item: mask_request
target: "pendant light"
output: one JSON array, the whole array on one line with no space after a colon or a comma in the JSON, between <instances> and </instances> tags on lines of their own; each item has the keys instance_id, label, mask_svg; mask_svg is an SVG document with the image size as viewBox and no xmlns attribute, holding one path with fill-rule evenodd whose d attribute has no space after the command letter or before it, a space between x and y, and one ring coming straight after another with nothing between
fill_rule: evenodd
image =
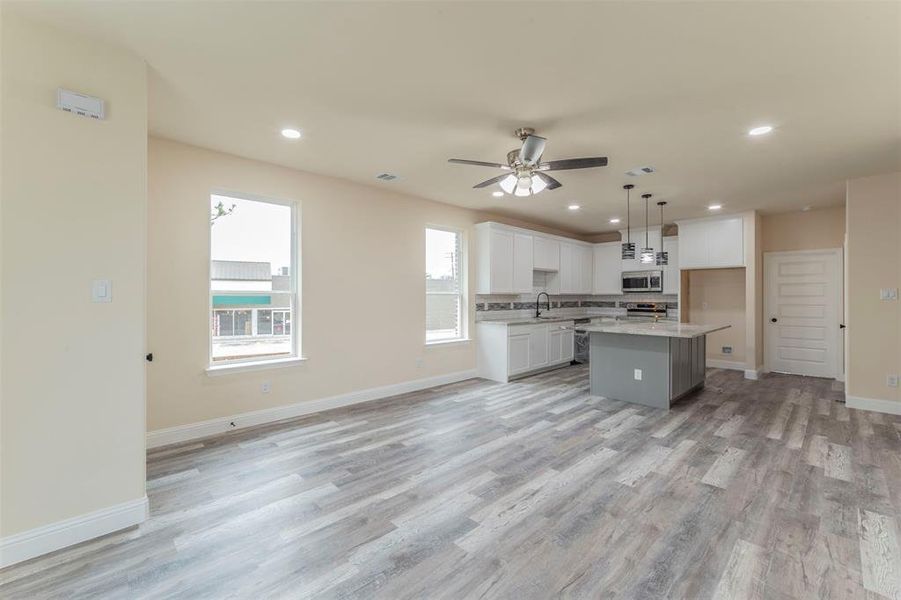
<instances>
[{"instance_id":1,"label":"pendant light","mask_svg":"<svg viewBox=\"0 0 901 600\"><path fill-rule=\"evenodd\" d=\"M668 203L664 201L658 201L657 204L660 208L660 241L661 239L660 249L656 254L656 265L661 266L668 265L668 252L664 250L663 239L663 231L664 223L663 214L664 206Z\"/></svg>"},{"instance_id":2,"label":"pendant light","mask_svg":"<svg viewBox=\"0 0 901 600\"><path fill-rule=\"evenodd\" d=\"M649 223L649 200L653 195L648 193L641 196L645 201L646 214L645 223L645 246L641 249L640 256L640 264L653 264L655 261L655 254L653 249L649 244L649 235L648 231Z\"/></svg>"},{"instance_id":3,"label":"pendant light","mask_svg":"<svg viewBox=\"0 0 901 600\"><path fill-rule=\"evenodd\" d=\"M622 259L627 260L635 259L635 243L631 242L630 235L630 190L634 188L634 184L627 184L622 187L627 191L627 240L622 243Z\"/></svg>"}]
</instances>

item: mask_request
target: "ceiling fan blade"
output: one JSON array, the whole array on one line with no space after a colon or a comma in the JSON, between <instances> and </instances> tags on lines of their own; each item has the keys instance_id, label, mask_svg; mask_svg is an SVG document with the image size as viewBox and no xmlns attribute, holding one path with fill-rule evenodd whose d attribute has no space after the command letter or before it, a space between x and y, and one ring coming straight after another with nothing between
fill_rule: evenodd
<instances>
[{"instance_id":1,"label":"ceiling fan blade","mask_svg":"<svg viewBox=\"0 0 901 600\"><path fill-rule=\"evenodd\" d=\"M539 171L535 171L534 174L542 180L547 185L546 189L551 190L556 189L562 187L562 183L550 176L544 173Z\"/></svg>"},{"instance_id":2,"label":"ceiling fan blade","mask_svg":"<svg viewBox=\"0 0 901 600\"><path fill-rule=\"evenodd\" d=\"M507 177L512 175L509 173L505 173L501 175L482 182L473 186L473 188L484 188L499 182Z\"/></svg>"},{"instance_id":3,"label":"ceiling fan blade","mask_svg":"<svg viewBox=\"0 0 901 600\"><path fill-rule=\"evenodd\" d=\"M489 167L496 168L500 168L505 170L509 170L512 168L508 165L481 161L470 160L464 159L457 159L453 158L448 160L449 163L471 165Z\"/></svg>"},{"instance_id":4,"label":"ceiling fan blade","mask_svg":"<svg viewBox=\"0 0 901 600\"><path fill-rule=\"evenodd\" d=\"M519 155L521 161L526 165L531 166L537 163L544 151L546 139L542 137L529 134L523 142Z\"/></svg>"},{"instance_id":5,"label":"ceiling fan blade","mask_svg":"<svg viewBox=\"0 0 901 600\"><path fill-rule=\"evenodd\" d=\"M543 171L570 170L607 166L608 162L607 157L590 157L588 158L582 158L566 159L551 161L539 164L538 168Z\"/></svg>"}]
</instances>

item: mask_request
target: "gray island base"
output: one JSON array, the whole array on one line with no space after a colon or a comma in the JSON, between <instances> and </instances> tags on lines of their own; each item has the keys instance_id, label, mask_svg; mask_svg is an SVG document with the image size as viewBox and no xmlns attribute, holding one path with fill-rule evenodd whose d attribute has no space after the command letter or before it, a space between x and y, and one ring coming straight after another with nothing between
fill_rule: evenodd
<instances>
[{"instance_id":1,"label":"gray island base","mask_svg":"<svg viewBox=\"0 0 901 600\"><path fill-rule=\"evenodd\" d=\"M658 322L654 323L632 323L584 326L584 330L590 332L590 394L658 408L669 408L674 401L704 385L706 365L706 334L730 327Z\"/></svg>"}]
</instances>

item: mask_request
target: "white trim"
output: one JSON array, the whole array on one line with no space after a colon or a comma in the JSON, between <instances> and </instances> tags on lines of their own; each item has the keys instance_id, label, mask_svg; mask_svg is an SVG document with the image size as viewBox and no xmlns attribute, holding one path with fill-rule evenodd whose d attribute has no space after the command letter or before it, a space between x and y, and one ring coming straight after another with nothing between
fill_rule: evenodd
<instances>
[{"instance_id":1,"label":"white trim","mask_svg":"<svg viewBox=\"0 0 901 600\"><path fill-rule=\"evenodd\" d=\"M218 365L214 365L206 368L207 375L212 377L230 374L269 369L296 366L304 363L308 359L304 357L290 357L288 358L247 362L226 362Z\"/></svg>"},{"instance_id":2,"label":"white trim","mask_svg":"<svg viewBox=\"0 0 901 600\"><path fill-rule=\"evenodd\" d=\"M450 346L468 344L472 342L472 338L456 338L452 339L431 341L427 341L425 344L426 348L440 347L445 346Z\"/></svg>"},{"instance_id":3,"label":"white trim","mask_svg":"<svg viewBox=\"0 0 901 600\"><path fill-rule=\"evenodd\" d=\"M712 359L707 359L706 364L708 367L731 370L736 370L745 371L745 365L743 362Z\"/></svg>"},{"instance_id":4,"label":"white trim","mask_svg":"<svg viewBox=\"0 0 901 600\"><path fill-rule=\"evenodd\" d=\"M883 399L866 398L851 396L846 394L846 407L851 408L865 410L895 415L901 415L901 402L893 400Z\"/></svg>"},{"instance_id":5,"label":"white trim","mask_svg":"<svg viewBox=\"0 0 901 600\"><path fill-rule=\"evenodd\" d=\"M750 380L758 380L762 370L760 369L744 369L744 378Z\"/></svg>"},{"instance_id":6,"label":"white trim","mask_svg":"<svg viewBox=\"0 0 901 600\"><path fill-rule=\"evenodd\" d=\"M473 369L367 389L339 395L228 416L190 424L151 431L147 433L147 448L154 448L220 434L230 430L241 429L341 407L390 397L446 384L458 382L477 377L477 370Z\"/></svg>"},{"instance_id":7,"label":"white trim","mask_svg":"<svg viewBox=\"0 0 901 600\"><path fill-rule=\"evenodd\" d=\"M110 533L139 524L147 519L149 512L149 499L145 496L140 498L75 517L53 523L0 539L0 569L11 565Z\"/></svg>"}]
</instances>

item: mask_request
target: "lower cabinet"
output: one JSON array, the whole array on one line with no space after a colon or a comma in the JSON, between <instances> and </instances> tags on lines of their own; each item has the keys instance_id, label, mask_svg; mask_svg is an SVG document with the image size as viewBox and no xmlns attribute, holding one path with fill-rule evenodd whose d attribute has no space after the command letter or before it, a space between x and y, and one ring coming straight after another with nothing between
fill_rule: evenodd
<instances>
[{"instance_id":1,"label":"lower cabinet","mask_svg":"<svg viewBox=\"0 0 901 600\"><path fill-rule=\"evenodd\" d=\"M568 364L574 356L574 323L571 321L547 323L511 325L500 323L477 323L478 372L480 377L505 382L514 377L556 366Z\"/></svg>"}]
</instances>

